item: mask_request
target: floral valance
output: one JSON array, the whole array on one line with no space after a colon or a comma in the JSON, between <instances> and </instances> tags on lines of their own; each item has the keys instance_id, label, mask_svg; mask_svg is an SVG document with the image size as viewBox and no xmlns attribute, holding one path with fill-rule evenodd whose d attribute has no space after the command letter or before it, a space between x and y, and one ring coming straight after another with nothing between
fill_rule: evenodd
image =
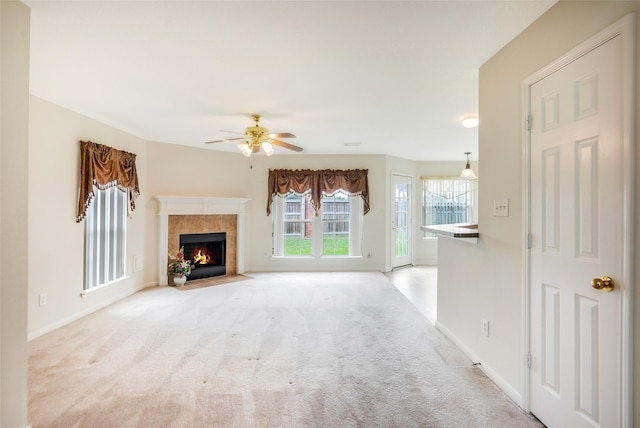
<instances>
[{"instance_id":1,"label":"floral valance","mask_svg":"<svg viewBox=\"0 0 640 428\"><path fill-rule=\"evenodd\" d=\"M271 215L272 196L284 197L293 192L300 195L310 191L312 204L317 215L320 208L322 195L330 196L340 191L352 196L361 196L364 203L364 215L370 211L368 180L368 169L342 170L280 170L269 170L267 211L267 215Z\"/></svg>"},{"instance_id":2,"label":"floral valance","mask_svg":"<svg viewBox=\"0 0 640 428\"><path fill-rule=\"evenodd\" d=\"M94 196L94 186L102 190L115 186L120 190L127 193L129 204L128 210L130 214L135 208L135 199L140 195L136 166L135 162L136 158L135 154L119 150L89 141L80 141L81 153L80 184L78 204L77 223L85 218L87 209L90 205Z\"/></svg>"}]
</instances>

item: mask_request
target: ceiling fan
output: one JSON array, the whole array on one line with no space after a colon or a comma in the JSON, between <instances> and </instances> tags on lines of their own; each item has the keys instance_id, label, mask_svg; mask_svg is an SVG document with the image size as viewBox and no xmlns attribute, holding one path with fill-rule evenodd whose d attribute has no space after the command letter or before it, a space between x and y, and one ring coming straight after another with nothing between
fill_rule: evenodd
<instances>
[{"instance_id":1,"label":"ceiling fan","mask_svg":"<svg viewBox=\"0 0 640 428\"><path fill-rule=\"evenodd\" d=\"M246 127L243 137L229 138L221 139L207 142L204 144L209 144L223 142L238 140L247 140L238 144L238 148L244 156L249 157L253 154L258 152L261 148L267 156L271 156L274 152L273 145L278 146L298 152L303 150L301 147L278 140L278 138L295 138L295 135L290 133L271 133L265 128L260 126L259 123L261 116L257 114L251 115L255 122L255 126Z\"/></svg>"}]
</instances>

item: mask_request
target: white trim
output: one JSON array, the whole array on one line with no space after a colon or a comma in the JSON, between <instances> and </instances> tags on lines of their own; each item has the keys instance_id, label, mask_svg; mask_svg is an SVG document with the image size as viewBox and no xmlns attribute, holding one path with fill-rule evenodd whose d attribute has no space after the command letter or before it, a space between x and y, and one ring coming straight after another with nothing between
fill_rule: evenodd
<instances>
[{"instance_id":1,"label":"white trim","mask_svg":"<svg viewBox=\"0 0 640 428\"><path fill-rule=\"evenodd\" d=\"M480 359L478 355L473 352L464 342L460 340L445 326L441 322L437 321L435 327L447 337L478 367L484 372L487 377L491 380L512 400L519 406L523 407L522 397L519 391L499 375L497 371L485 364L485 362Z\"/></svg>"},{"instance_id":2,"label":"white trim","mask_svg":"<svg viewBox=\"0 0 640 428\"><path fill-rule=\"evenodd\" d=\"M625 16L618 25L620 33L623 38L623 91L623 157L626 161L623 166L623 247L622 263L623 269L623 283L630 286L621 290L623 298L622 307L622 330L621 335L623 339L621 353L622 381L621 401L622 427L633 427L634 398L633 394L634 376L634 329L633 325L634 311L635 241L635 170L636 166L635 135L635 117L636 71L635 66L637 58L635 57L636 47L635 43L636 37L635 12Z\"/></svg>"},{"instance_id":3,"label":"white trim","mask_svg":"<svg viewBox=\"0 0 640 428\"><path fill-rule=\"evenodd\" d=\"M80 296L83 298L86 296L94 294L105 290L111 288L111 286L117 285L117 284L125 281L131 279L131 277L126 275L124 276L109 282L93 287L89 289L85 289L80 292Z\"/></svg>"},{"instance_id":4,"label":"white trim","mask_svg":"<svg viewBox=\"0 0 640 428\"><path fill-rule=\"evenodd\" d=\"M395 177L403 179L408 179L409 183L408 212L409 219L408 220L408 253L409 265L413 265L415 261L415 253L416 239L413 235L415 230L419 230L417 223L417 216L415 214L416 205L421 206L421 204L415 204L414 198L417 197L415 176L409 173L397 172L391 171L389 178L389 186L391 206L390 219L391 220L388 224L389 247L389 270L403 266L402 264L395 265L395 235L393 227L395 220L395 204L396 200L395 193Z\"/></svg>"},{"instance_id":5,"label":"white trim","mask_svg":"<svg viewBox=\"0 0 640 428\"><path fill-rule=\"evenodd\" d=\"M237 215L237 236L236 251L237 273L241 274L245 272L246 236L248 221L248 210L247 205L250 199L239 198L200 197L178 196L154 196L158 203L158 280L158 285L167 285L168 281L166 271L168 240L168 215L222 215L233 214Z\"/></svg>"},{"instance_id":6,"label":"white trim","mask_svg":"<svg viewBox=\"0 0 640 428\"><path fill-rule=\"evenodd\" d=\"M621 317L620 321L622 342L620 351L621 365L621 381L620 418L622 428L633 426L633 331L634 265L634 240L635 188L634 184L635 150L634 132L635 66L635 13L631 12L605 29L587 40L557 60L523 80L523 131L524 157L523 180L525 236L523 242L527 243L527 236L531 231L530 212L530 134L526 129L526 121L530 111L530 89L532 85L617 36L622 36L623 54L622 78L623 116L622 132L623 146L623 204L622 211L623 219L622 230L623 240L622 244ZM523 297L524 313L523 318L523 356L530 350L530 260L530 251L527 247L524 258L523 284L524 288ZM530 370L525 368L523 379L523 409L530 411Z\"/></svg>"},{"instance_id":7,"label":"white trim","mask_svg":"<svg viewBox=\"0 0 640 428\"><path fill-rule=\"evenodd\" d=\"M80 312L74 314L68 317L64 318L37 330L33 331L28 334L27 340L31 341L41 336L73 322L93 313L127 297L139 292L142 288L137 288L127 288L122 292L116 294L105 300L100 301L98 305L90 307ZM96 294L90 293L82 296L83 298L88 299ZM99 287L96 291L107 289L113 289L113 287Z\"/></svg>"},{"instance_id":8,"label":"white trim","mask_svg":"<svg viewBox=\"0 0 640 428\"><path fill-rule=\"evenodd\" d=\"M524 234L522 242L524 243L525 247L522 253L522 265L523 267L521 283L522 303L521 302L522 314L521 319L522 327L521 344L520 342L521 354L524 358L521 380L522 389L521 391L522 399L522 409L530 413L530 369L526 363L526 357L530 352L530 307L531 303L530 294L530 266L531 260L528 246L531 229L530 200L531 196L530 145L530 132L528 129L528 117L530 113L530 84L523 82L522 88L523 112L525 112L522 119L522 138L523 146L522 169L522 195L524 195L522 202L523 222L523 229Z\"/></svg>"}]
</instances>

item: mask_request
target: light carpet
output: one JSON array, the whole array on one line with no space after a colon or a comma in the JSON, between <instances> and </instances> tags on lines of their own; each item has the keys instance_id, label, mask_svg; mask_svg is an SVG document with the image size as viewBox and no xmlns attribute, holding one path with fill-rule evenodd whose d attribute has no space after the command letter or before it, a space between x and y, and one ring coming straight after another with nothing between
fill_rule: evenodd
<instances>
[{"instance_id":1,"label":"light carpet","mask_svg":"<svg viewBox=\"0 0 640 428\"><path fill-rule=\"evenodd\" d=\"M180 293L169 287L152 287L29 343L29 422L35 427L464 427L541 427L534 418L524 413L493 384L457 348L428 322L381 273L258 273L250 280Z\"/></svg>"}]
</instances>

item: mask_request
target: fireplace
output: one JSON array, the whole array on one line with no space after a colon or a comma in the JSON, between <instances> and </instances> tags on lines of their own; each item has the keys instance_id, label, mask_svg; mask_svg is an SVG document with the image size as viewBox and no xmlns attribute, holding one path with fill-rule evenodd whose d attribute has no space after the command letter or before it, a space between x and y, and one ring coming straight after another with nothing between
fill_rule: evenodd
<instances>
[{"instance_id":1,"label":"fireplace","mask_svg":"<svg viewBox=\"0 0 640 428\"><path fill-rule=\"evenodd\" d=\"M158 206L158 230L157 269L158 285L168 285L167 264L167 253L174 254L179 250L179 237L183 234L189 234L208 233L212 231L227 232L225 263L226 275L245 273L247 214L249 199L236 198L174 196L155 196Z\"/></svg>"},{"instance_id":2,"label":"fireplace","mask_svg":"<svg viewBox=\"0 0 640 428\"><path fill-rule=\"evenodd\" d=\"M179 238L179 245L184 248L184 255L186 259L191 261L191 273L186 280L191 280L224 275L226 274L226 232L218 232L216 233L199 233L181 234Z\"/></svg>"}]
</instances>

